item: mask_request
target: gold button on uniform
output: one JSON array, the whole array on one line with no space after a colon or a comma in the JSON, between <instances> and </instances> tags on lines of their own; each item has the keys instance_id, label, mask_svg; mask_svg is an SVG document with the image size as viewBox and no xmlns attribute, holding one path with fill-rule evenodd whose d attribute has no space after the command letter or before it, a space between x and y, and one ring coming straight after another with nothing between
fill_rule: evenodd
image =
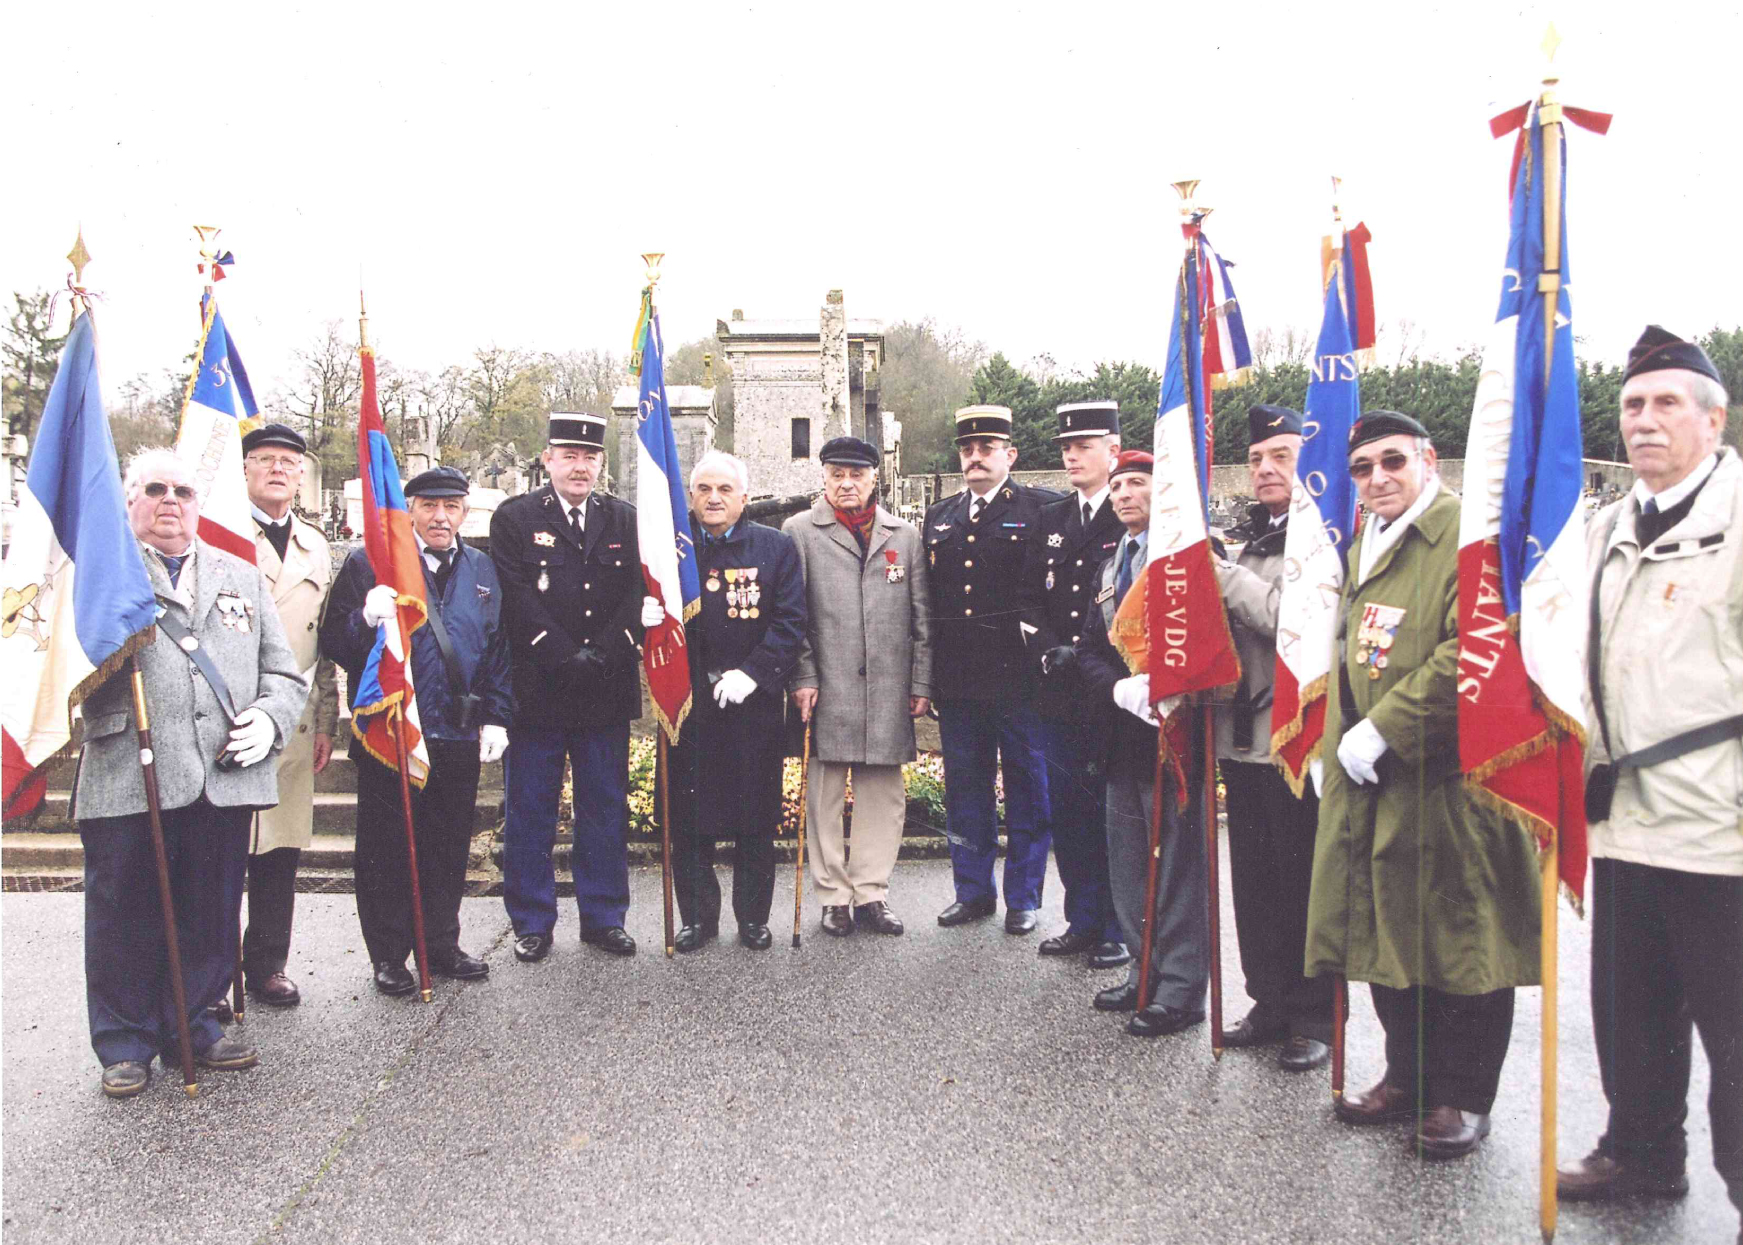
<instances>
[{"instance_id":1,"label":"gold button on uniform","mask_svg":"<svg viewBox=\"0 0 1743 1245\"><path fill-rule=\"evenodd\" d=\"M967 543L973 543L975 539L975 535L971 534L966 537Z\"/></svg>"},{"instance_id":2,"label":"gold button on uniform","mask_svg":"<svg viewBox=\"0 0 1743 1245\"><path fill-rule=\"evenodd\" d=\"M964 585L962 590L966 593L972 592L972 585Z\"/></svg>"},{"instance_id":3,"label":"gold button on uniform","mask_svg":"<svg viewBox=\"0 0 1743 1245\"><path fill-rule=\"evenodd\" d=\"M965 609L964 614L966 616L972 616L973 612L972 609Z\"/></svg>"},{"instance_id":4,"label":"gold button on uniform","mask_svg":"<svg viewBox=\"0 0 1743 1245\"><path fill-rule=\"evenodd\" d=\"M972 560L965 560L964 565L965 568L972 568L974 564Z\"/></svg>"},{"instance_id":5,"label":"gold button on uniform","mask_svg":"<svg viewBox=\"0 0 1743 1245\"><path fill-rule=\"evenodd\" d=\"M1075 618L1079 617L1079 611L1073 610L1071 613L1071 617Z\"/></svg>"}]
</instances>

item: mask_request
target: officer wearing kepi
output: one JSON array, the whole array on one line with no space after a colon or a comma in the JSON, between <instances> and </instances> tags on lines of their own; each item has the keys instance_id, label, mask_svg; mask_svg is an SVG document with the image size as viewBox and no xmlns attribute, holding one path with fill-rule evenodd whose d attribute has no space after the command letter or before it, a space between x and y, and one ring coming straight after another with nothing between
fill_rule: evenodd
<instances>
[{"instance_id":1,"label":"officer wearing kepi","mask_svg":"<svg viewBox=\"0 0 1743 1245\"><path fill-rule=\"evenodd\" d=\"M640 652L644 595L634 506L595 489L604 468L606 419L589 413L552 412L542 461L551 483L503 503L491 520L491 550L505 588L516 702L506 774L504 901L516 935L516 957L526 963L541 960L550 952L557 912L552 849L566 757L573 772L574 841L572 867L583 941L616 955L633 955L637 945L623 928L629 900L626 839L629 726L641 713Z\"/></svg>"},{"instance_id":2,"label":"officer wearing kepi","mask_svg":"<svg viewBox=\"0 0 1743 1245\"><path fill-rule=\"evenodd\" d=\"M1013 483L1008 477L1018 453L1011 443L1012 413L1006 406L974 405L956 411L956 437L965 490L929 508L924 527L933 626L934 688L945 769L948 830L954 871L955 901L937 916L940 926L955 926L997 912L993 872L998 833L995 779L1002 766L1008 840L1004 877L1007 933L1028 934L1036 928L1045 877L1048 845L1048 788L1039 721L1033 708L1033 673L1019 624L1025 601L1023 574L1030 546L1040 535L1040 508L1058 494Z\"/></svg>"},{"instance_id":3,"label":"officer wearing kepi","mask_svg":"<svg viewBox=\"0 0 1743 1245\"><path fill-rule=\"evenodd\" d=\"M1073 651L1096 612L1092 607L1098 567L1113 555L1125 530L1110 501L1109 479L1120 448L1119 410L1115 401L1101 400L1059 405L1057 443L1072 492L1041 507L1037 539L1030 542L1024 585L1039 604L1025 613L1023 625L1031 666L1040 675L1037 698L1047 770L1051 836L1064 896L1067 931L1039 943L1043 956L1087 955L1091 968L1119 967L1130 959L1113 905L1108 874L1105 810L1106 786L1103 708L1084 695Z\"/></svg>"}]
</instances>

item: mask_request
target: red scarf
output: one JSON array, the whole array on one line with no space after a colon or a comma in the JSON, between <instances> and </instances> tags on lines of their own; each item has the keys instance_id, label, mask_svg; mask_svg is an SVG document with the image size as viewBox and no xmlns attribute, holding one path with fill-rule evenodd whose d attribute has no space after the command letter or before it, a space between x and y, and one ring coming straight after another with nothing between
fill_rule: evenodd
<instances>
[{"instance_id":1,"label":"red scarf","mask_svg":"<svg viewBox=\"0 0 1743 1245\"><path fill-rule=\"evenodd\" d=\"M876 515L876 506L874 502L855 514L834 507L834 513L838 521L852 533L863 551L868 548L870 534Z\"/></svg>"}]
</instances>

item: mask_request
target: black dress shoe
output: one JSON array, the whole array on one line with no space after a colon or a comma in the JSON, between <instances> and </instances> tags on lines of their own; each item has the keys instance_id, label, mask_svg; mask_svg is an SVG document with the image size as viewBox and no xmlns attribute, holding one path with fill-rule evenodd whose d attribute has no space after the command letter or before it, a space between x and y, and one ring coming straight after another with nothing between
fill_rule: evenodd
<instances>
[{"instance_id":1,"label":"black dress shoe","mask_svg":"<svg viewBox=\"0 0 1743 1245\"><path fill-rule=\"evenodd\" d=\"M433 953L430 958L430 968L435 975L458 980L473 980L488 976L489 967L486 962L455 947L451 953Z\"/></svg>"},{"instance_id":2,"label":"black dress shoe","mask_svg":"<svg viewBox=\"0 0 1743 1245\"><path fill-rule=\"evenodd\" d=\"M1445 1105L1432 1109L1419 1124L1411 1149L1425 1159L1449 1159L1472 1154L1490 1132L1490 1118L1488 1114L1465 1111Z\"/></svg>"},{"instance_id":3,"label":"black dress shoe","mask_svg":"<svg viewBox=\"0 0 1743 1245\"><path fill-rule=\"evenodd\" d=\"M876 933L894 936L902 936L905 928L902 921L891 911L885 901L874 901L864 905L856 905L853 909L854 924L864 926Z\"/></svg>"},{"instance_id":4,"label":"black dress shoe","mask_svg":"<svg viewBox=\"0 0 1743 1245\"><path fill-rule=\"evenodd\" d=\"M553 947L553 937L549 934L527 934L517 939L514 946L514 952L517 959L523 962L537 962L547 957Z\"/></svg>"},{"instance_id":5,"label":"black dress shoe","mask_svg":"<svg viewBox=\"0 0 1743 1245\"><path fill-rule=\"evenodd\" d=\"M1126 1031L1133 1036L1149 1038L1173 1034L1202 1022L1204 1018L1203 1011L1185 1011L1161 1004L1153 1003L1137 1013L1127 1022Z\"/></svg>"},{"instance_id":6,"label":"black dress shoe","mask_svg":"<svg viewBox=\"0 0 1743 1245\"><path fill-rule=\"evenodd\" d=\"M743 946L753 950L767 950L772 944L772 935L768 925L757 923L741 923L739 927L738 939Z\"/></svg>"},{"instance_id":7,"label":"black dress shoe","mask_svg":"<svg viewBox=\"0 0 1743 1245\"><path fill-rule=\"evenodd\" d=\"M1038 945L1038 953L1043 956L1074 956L1089 951L1097 945L1097 940L1091 935L1078 933L1068 929L1065 933L1045 939Z\"/></svg>"},{"instance_id":8,"label":"black dress shoe","mask_svg":"<svg viewBox=\"0 0 1743 1245\"><path fill-rule=\"evenodd\" d=\"M275 1007L286 1008L300 1004L300 993L295 983L290 980L286 974L281 971L273 973L257 984L249 983L248 994L261 1002Z\"/></svg>"},{"instance_id":9,"label":"black dress shoe","mask_svg":"<svg viewBox=\"0 0 1743 1245\"><path fill-rule=\"evenodd\" d=\"M417 982L404 964L392 961L379 961L373 965L374 986L380 993L390 996L401 996L411 993L417 989Z\"/></svg>"},{"instance_id":10,"label":"black dress shoe","mask_svg":"<svg viewBox=\"0 0 1743 1245\"><path fill-rule=\"evenodd\" d=\"M636 952L636 943L620 925L582 933L583 942L596 946L612 954L620 956L630 956Z\"/></svg>"},{"instance_id":11,"label":"black dress shoe","mask_svg":"<svg viewBox=\"0 0 1743 1245\"><path fill-rule=\"evenodd\" d=\"M1571 1201L1610 1201L1639 1198L1683 1198L1690 1192L1686 1171L1681 1168L1654 1170L1616 1160L1595 1150L1572 1166L1559 1168L1557 1174L1557 1193L1561 1199ZM104 1084L107 1092L107 1070Z\"/></svg>"},{"instance_id":12,"label":"black dress shoe","mask_svg":"<svg viewBox=\"0 0 1743 1245\"><path fill-rule=\"evenodd\" d=\"M1334 1115L1345 1123L1361 1125L1388 1123L1414 1119L1417 1113L1417 1105L1413 1093L1403 1088L1394 1086L1384 1078L1368 1090L1348 1093L1334 1102Z\"/></svg>"},{"instance_id":13,"label":"black dress shoe","mask_svg":"<svg viewBox=\"0 0 1743 1245\"><path fill-rule=\"evenodd\" d=\"M1128 981L1119 985L1102 990L1095 995L1093 1005L1095 1009L1107 1012L1129 1012L1136 1011L1138 992L1136 983Z\"/></svg>"},{"instance_id":14,"label":"black dress shoe","mask_svg":"<svg viewBox=\"0 0 1743 1245\"><path fill-rule=\"evenodd\" d=\"M101 1080L102 1090L105 1095L112 1098L123 1098L137 1095L147 1089L150 1079L150 1062L124 1060L105 1066Z\"/></svg>"},{"instance_id":15,"label":"black dress shoe","mask_svg":"<svg viewBox=\"0 0 1743 1245\"><path fill-rule=\"evenodd\" d=\"M822 909L821 926L825 933L835 936L845 936L853 933L854 925L849 905L824 905Z\"/></svg>"},{"instance_id":16,"label":"black dress shoe","mask_svg":"<svg viewBox=\"0 0 1743 1245\"><path fill-rule=\"evenodd\" d=\"M1026 935L1035 931L1038 926L1038 915L1034 909L1009 909L1006 913L1004 925L1006 933L1016 935Z\"/></svg>"},{"instance_id":17,"label":"black dress shoe","mask_svg":"<svg viewBox=\"0 0 1743 1245\"><path fill-rule=\"evenodd\" d=\"M1097 945L1088 958L1087 964L1094 969L1107 969L1127 965L1132 960L1132 956L1126 944L1118 942L1104 942Z\"/></svg>"},{"instance_id":18,"label":"black dress shoe","mask_svg":"<svg viewBox=\"0 0 1743 1245\"><path fill-rule=\"evenodd\" d=\"M258 1062L258 1054L255 1047L239 1039L225 1035L203 1050L195 1053L195 1061L199 1066L219 1070L239 1070L254 1067Z\"/></svg>"},{"instance_id":19,"label":"black dress shoe","mask_svg":"<svg viewBox=\"0 0 1743 1245\"><path fill-rule=\"evenodd\" d=\"M989 897L983 899L966 902L954 902L938 915L937 922L940 926L949 927L960 925L978 919L993 915L996 911L997 903L995 899Z\"/></svg>"},{"instance_id":20,"label":"black dress shoe","mask_svg":"<svg viewBox=\"0 0 1743 1245\"><path fill-rule=\"evenodd\" d=\"M1289 1024L1286 1017L1271 1017L1255 1008L1235 1024L1224 1029L1222 1035L1222 1045L1226 1048L1245 1048L1265 1045L1281 1041L1289 1036Z\"/></svg>"},{"instance_id":21,"label":"black dress shoe","mask_svg":"<svg viewBox=\"0 0 1743 1245\"><path fill-rule=\"evenodd\" d=\"M1330 1050L1327 1044L1319 1040L1295 1034L1282 1048L1277 1055L1277 1062L1280 1068L1293 1072L1304 1072L1323 1066L1329 1061Z\"/></svg>"},{"instance_id":22,"label":"black dress shoe","mask_svg":"<svg viewBox=\"0 0 1743 1245\"><path fill-rule=\"evenodd\" d=\"M700 950L705 943L718 937L718 923L704 925L685 925L676 934L673 945L675 950L680 953L690 953Z\"/></svg>"}]
</instances>

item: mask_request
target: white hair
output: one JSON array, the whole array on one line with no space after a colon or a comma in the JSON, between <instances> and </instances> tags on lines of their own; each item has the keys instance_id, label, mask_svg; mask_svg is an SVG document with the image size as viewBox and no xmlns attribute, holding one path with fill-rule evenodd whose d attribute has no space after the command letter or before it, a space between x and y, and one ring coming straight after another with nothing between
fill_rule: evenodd
<instances>
[{"instance_id":1,"label":"white hair","mask_svg":"<svg viewBox=\"0 0 1743 1245\"><path fill-rule=\"evenodd\" d=\"M165 464L175 464L184 475L191 475L186 463L174 450L164 447L150 447L136 451L128 460L124 478L124 493L129 503L135 498L145 482L145 476Z\"/></svg>"},{"instance_id":2,"label":"white hair","mask_svg":"<svg viewBox=\"0 0 1743 1245\"><path fill-rule=\"evenodd\" d=\"M1704 374L1696 372L1692 373L1688 391L1695 405L1703 409L1718 408L1722 410L1729 407L1729 395L1723 385Z\"/></svg>"},{"instance_id":3,"label":"white hair","mask_svg":"<svg viewBox=\"0 0 1743 1245\"><path fill-rule=\"evenodd\" d=\"M700 457L690 473L689 486L693 491L699 478L705 471L713 469L725 469L735 476L741 493L749 493L749 475L747 465L739 458L720 450L709 450Z\"/></svg>"}]
</instances>

